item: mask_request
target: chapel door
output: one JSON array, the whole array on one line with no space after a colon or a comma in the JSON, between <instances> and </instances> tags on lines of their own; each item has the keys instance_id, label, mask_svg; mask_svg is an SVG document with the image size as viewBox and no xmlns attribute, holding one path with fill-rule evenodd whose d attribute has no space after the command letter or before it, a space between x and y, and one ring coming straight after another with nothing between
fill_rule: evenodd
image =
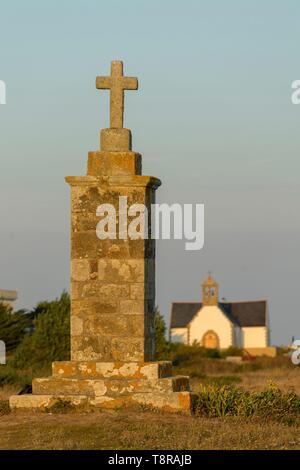
<instances>
[{"instance_id":1,"label":"chapel door","mask_svg":"<svg viewBox=\"0 0 300 470\"><path fill-rule=\"evenodd\" d=\"M219 347L219 338L217 334L214 331L210 330L205 333L203 337L202 342L203 347L213 349L218 349Z\"/></svg>"}]
</instances>

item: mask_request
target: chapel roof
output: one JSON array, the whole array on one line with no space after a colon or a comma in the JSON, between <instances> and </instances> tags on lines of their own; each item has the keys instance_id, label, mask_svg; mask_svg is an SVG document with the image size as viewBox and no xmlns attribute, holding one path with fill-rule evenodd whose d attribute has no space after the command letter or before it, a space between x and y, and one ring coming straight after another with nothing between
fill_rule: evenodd
<instances>
[{"instance_id":1,"label":"chapel roof","mask_svg":"<svg viewBox=\"0 0 300 470\"><path fill-rule=\"evenodd\" d=\"M230 321L234 324L241 327L260 326L266 326L267 322L267 302L263 299L258 301L221 302L218 305ZM202 303L196 302L175 302L172 304L171 315L171 328L185 328L190 322L202 307Z\"/></svg>"}]
</instances>

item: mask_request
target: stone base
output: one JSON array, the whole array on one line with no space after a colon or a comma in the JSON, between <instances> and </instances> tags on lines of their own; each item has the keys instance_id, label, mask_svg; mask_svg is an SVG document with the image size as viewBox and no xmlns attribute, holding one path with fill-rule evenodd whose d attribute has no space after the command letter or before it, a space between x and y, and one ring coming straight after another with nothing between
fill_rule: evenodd
<instances>
[{"instance_id":1,"label":"stone base","mask_svg":"<svg viewBox=\"0 0 300 470\"><path fill-rule=\"evenodd\" d=\"M172 367L171 362L158 362L146 363L130 362L110 363L87 361L70 361L68 362L54 362L52 366L53 373L51 377L34 379L32 384L33 394L10 396L10 405L12 409L43 409L51 407L60 400L66 401L76 406L88 405L98 408L116 408L133 404L145 405L170 411L192 413L194 396L190 391L189 378L184 376L172 376Z\"/></svg>"}]
</instances>

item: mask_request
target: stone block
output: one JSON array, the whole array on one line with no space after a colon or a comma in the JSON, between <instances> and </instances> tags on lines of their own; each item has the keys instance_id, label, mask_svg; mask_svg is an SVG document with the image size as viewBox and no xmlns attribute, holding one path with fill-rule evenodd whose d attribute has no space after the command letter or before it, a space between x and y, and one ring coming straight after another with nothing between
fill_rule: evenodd
<instances>
[{"instance_id":1,"label":"stone block","mask_svg":"<svg viewBox=\"0 0 300 470\"><path fill-rule=\"evenodd\" d=\"M144 314L145 310L145 305L144 300L120 300L120 313L127 314L131 314L135 315Z\"/></svg>"},{"instance_id":2,"label":"stone block","mask_svg":"<svg viewBox=\"0 0 300 470\"><path fill-rule=\"evenodd\" d=\"M185 414L191 414L193 411L196 398L196 395L186 391L181 392L161 393L156 392L150 393L140 393L134 394L132 398L134 403L138 403L142 405L147 405L151 407L165 411L172 412L181 412Z\"/></svg>"},{"instance_id":3,"label":"stone block","mask_svg":"<svg viewBox=\"0 0 300 470\"><path fill-rule=\"evenodd\" d=\"M140 175L142 171L141 156L140 154L133 152L126 151L122 152L121 151L115 152L99 151L94 152L89 152L88 156L88 160L87 175L97 176L108 175Z\"/></svg>"},{"instance_id":4,"label":"stone block","mask_svg":"<svg viewBox=\"0 0 300 470\"><path fill-rule=\"evenodd\" d=\"M100 281L111 282L143 283L144 283L145 279L145 274L147 274L147 271L151 272L151 263L153 266L153 260L133 259L100 259L98 262L98 278Z\"/></svg>"},{"instance_id":5,"label":"stone block","mask_svg":"<svg viewBox=\"0 0 300 470\"><path fill-rule=\"evenodd\" d=\"M53 377L82 378L122 378L127 379L131 378L153 380L172 376L172 364L170 361L150 362L107 362L85 361L61 361L57 362L53 362L52 367Z\"/></svg>"},{"instance_id":6,"label":"stone block","mask_svg":"<svg viewBox=\"0 0 300 470\"><path fill-rule=\"evenodd\" d=\"M44 410L49 407L53 406L59 399L70 403L76 406L86 405L88 402L88 396L78 396L80 395L72 396L64 395L56 396L48 394L42 395L25 394L23 395L13 395L9 398L9 402L11 409L29 409Z\"/></svg>"},{"instance_id":7,"label":"stone block","mask_svg":"<svg viewBox=\"0 0 300 470\"><path fill-rule=\"evenodd\" d=\"M91 281L77 282L73 280L72 287L72 299L77 300L83 300L87 301L89 298L98 299L107 304L115 301L119 301L119 298L130 299L130 287L127 283L112 284L104 283L100 281L92 280Z\"/></svg>"},{"instance_id":8,"label":"stone block","mask_svg":"<svg viewBox=\"0 0 300 470\"><path fill-rule=\"evenodd\" d=\"M111 345L111 358L116 361L130 361L128 362L137 361L143 361L149 359L145 357L144 344L144 333L138 337L118 337L112 338Z\"/></svg>"},{"instance_id":9,"label":"stone block","mask_svg":"<svg viewBox=\"0 0 300 470\"><path fill-rule=\"evenodd\" d=\"M82 321L82 334L85 335L95 335L93 334L110 336L131 337L137 337L143 334L144 330L144 315L134 315L120 314L116 315L106 314L99 314L95 315L87 314Z\"/></svg>"},{"instance_id":10,"label":"stone block","mask_svg":"<svg viewBox=\"0 0 300 470\"><path fill-rule=\"evenodd\" d=\"M72 294L72 304L71 308L72 312L72 316L74 315L82 318L87 315L113 314L119 311L119 300L116 299L114 300L111 299L105 302L101 299L76 299L74 292L74 298Z\"/></svg>"},{"instance_id":11,"label":"stone block","mask_svg":"<svg viewBox=\"0 0 300 470\"><path fill-rule=\"evenodd\" d=\"M164 393L184 391L189 391L189 381L188 377L181 376L173 377L159 379L149 380L137 378L123 378L125 377L94 379L64 378L56 377L34 379L32 383L33 390L33 394L38 395L50 394L57 395L76 395L99 396L121 396L136 393L146 393L159 392Z\"/></svg>"},{"instance_id":12,"label":"stone block","mask_svg":"<svg viewBox=\"0 0 300 470\"><path fill-rule=\"evenodd\" d=\"M118 397L100 396L95 397L83 395L53 395L49 394L43 395L17 395L11 396L9 400L11 409L15 410L20 409L20 410L33 409L42 411L52 406L60 400L67 402L75 406L90 406L102 409L117 409L124 406L141 405L169 412L191 414L193 411L196 395L189 392L171 392L167 393L155 392L150 393L137 393L125 396Z\"/></svg>"},{"instance_id":13,"label":"stone block","mask_svg":"<svg viewBox=\"0 0 300 470\"><path fill-rule=\"evenodd\" d=\"M71 280L74 281L88 281L90 278L90 265L88 260L86 259L73 259L71 262Z\"/></svg>"},{"instance_id":14,"label":"stone block","mask_svg":"<svg viewBox=\"0 0 300 470\"><path fill-rule=\"evenodd\" d=\"M102 129L100 135L100 147L102 151L115 152L125 152L131 149L131 130L124 128L110 128L106 129Z\"/></svg>"}]
</instances>

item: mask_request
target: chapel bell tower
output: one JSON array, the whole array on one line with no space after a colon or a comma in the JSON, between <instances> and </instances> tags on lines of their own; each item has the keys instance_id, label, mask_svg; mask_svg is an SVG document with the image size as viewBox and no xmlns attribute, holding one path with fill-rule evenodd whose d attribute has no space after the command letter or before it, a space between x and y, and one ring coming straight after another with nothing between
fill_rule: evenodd
<instances>
[{"instance_id":1,"label":"chapel bell tower","mask_svg":"<svg viewBox=\"0 0 300 470\"><path fill-rule=\"evenodd\" d=\"M218 283L214 280L210 274L209 275L202 285L202 304L208 306L213 306L218 304L218 294L219 288Z\"/></svg>"}]
</instances>

